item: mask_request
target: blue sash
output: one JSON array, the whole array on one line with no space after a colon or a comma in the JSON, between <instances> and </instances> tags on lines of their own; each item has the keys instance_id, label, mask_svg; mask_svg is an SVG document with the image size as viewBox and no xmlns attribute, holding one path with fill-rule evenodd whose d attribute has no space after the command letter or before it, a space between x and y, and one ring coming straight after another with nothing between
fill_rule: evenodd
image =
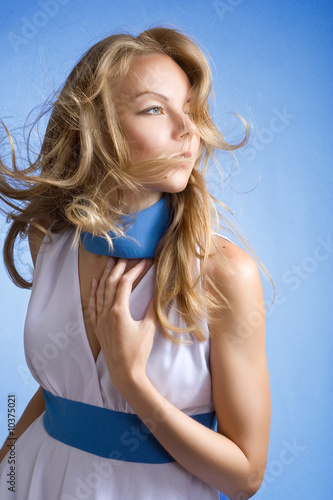
<instances>
[{"instance_id":1,"label":"blue sash","mask_svg":"<svg viewBox=\"0 0 333 500\"><path fill-rule=\"evenodd\" d=\"M107 409L55 396L47 390L43 389L46 407L43 419L45 429L50 436L68 445L101 457L131 462L158 464L173 462L173 458L158 441L137 415ZM216 424L215 412L190 416L195 420L209 428L214 429Z\"/></svg>"}]
</instances>

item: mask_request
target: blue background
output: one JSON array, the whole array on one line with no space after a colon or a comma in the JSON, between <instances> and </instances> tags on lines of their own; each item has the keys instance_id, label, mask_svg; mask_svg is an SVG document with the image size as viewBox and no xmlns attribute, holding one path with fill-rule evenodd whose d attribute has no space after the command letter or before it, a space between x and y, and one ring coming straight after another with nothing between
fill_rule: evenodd
<instances>
[{"instance_id":1,"label":"blue background","mask_svg":"<svg viewBox=\"0 0 333 500\"><path fill-rule=\"evenodd\" d=\"M21 125L29 111L48 97L53 87L58 87L82 53L95 42L114 31L137 33L152 25L170 24L183 29L198 40L211 56L216 99L213 113L217 123L230 139L235 140L241 132L230 112L238 113L254 124L253 144L237 155L238 165L225 155L219 157L226 172L226 179L223 185L213 171L210 180L211 190L230 206L249 241L270 272L277 290L276 302L267 313L267 348L272 390L272 428L266 475L262 487L254 498L271 500L329 498L333 489L331 466L333 456L331 359L332 349L332 264L333 260L332 195L333 188L331 123L332 111L332 1L283 1L237 0L215 1L172 0L157 2L151 0L115 2L100 0L94 2L81 0L24 1L18 0L1 5L0 64L0 116L12 130ZM23 348L23 325L30 292L17 289L10 281L0 263L0 306L1 328L0 378L1 439L6 435L7 393L16 393L19 416L37 388L25 364ZM26 247L22 246L19 253L21 261L29 263ZM272 295L268 282L263 278L268 305ZM1 240L5 231L5 219L0 217Z\"/></svg>"}]
</instances>

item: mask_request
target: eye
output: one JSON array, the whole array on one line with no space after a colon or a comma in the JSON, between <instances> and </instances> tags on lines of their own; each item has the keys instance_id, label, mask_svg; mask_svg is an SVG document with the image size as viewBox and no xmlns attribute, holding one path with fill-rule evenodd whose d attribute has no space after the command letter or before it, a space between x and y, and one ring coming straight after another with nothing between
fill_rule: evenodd
<instances>
[{"instance_id":1,"label":"eye","mask_svg":"<svg viewBox=\"0 0 333 500\"><path fill-rule=\"evenodd\" d=\"M145 114L154 115L164 114L164 111L162 106L152 106L154 107L146 108L148 109L142 111L141 114Z\"/></svg>"}]
</instances>

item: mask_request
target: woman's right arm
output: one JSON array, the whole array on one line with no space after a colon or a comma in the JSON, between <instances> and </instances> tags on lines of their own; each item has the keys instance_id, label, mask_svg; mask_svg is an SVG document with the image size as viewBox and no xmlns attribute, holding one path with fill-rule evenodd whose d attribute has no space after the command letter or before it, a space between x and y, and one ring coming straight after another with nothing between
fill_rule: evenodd
<instances>
[{"instance_id":1,"label":"woman's right arm","mask_svg":"<svg viewBox=\"0 0 333 500\"><path fill-rule=\"evenodd\" d=\"M17 423L15 429L15 439L19 438L25 431L45 410L45 403L41 386L39 388L28 404L21 417ZM31 227L28 234L30 251L34 265L35 265L38 253L44 236L43 232ZM8 452L10 444L13 439L13 436L8 436L0 451L0 464Z\"/></svg>"}]
</instances>

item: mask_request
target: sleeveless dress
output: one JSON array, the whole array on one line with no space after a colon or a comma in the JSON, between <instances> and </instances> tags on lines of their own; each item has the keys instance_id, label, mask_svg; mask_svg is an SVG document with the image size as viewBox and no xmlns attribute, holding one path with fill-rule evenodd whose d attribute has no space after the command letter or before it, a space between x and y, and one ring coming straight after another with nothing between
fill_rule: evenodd
<instances>
[{"instance_id":1,"label":"sleeveless dress","mask_svg":"<svg viewBox=\"0 0 333 500\"><path fill-rule=\"evenodd\" d=\"M73 230L61 235L53 235L52 245L42 245L37 258L25 327L25 351L27 363L34 378L46 390L57 396L121 412L133 413L132 409L114 387L109 377L102 351L95 362L85 333L84 316L87 312L82 310L78 270L78 251L72 248ZM0 470L0 499L5 500L143 500L218 500L219 494L217 490L191 474L176 462L161 464L135 463L103 458L67 445L53 438L46 432L41 414L16 442L16 492L8 491L7 476L9 469L7 457L3 460ZM210 342L194 342L190 344L174 345L158 329L155 335L153 348L147 364L147 374L160 393L175 406L188 415L210 412L214 409L213 404L209 366ZM148 304L154 294L154 265L142 279L131 294L130 309L134 319L139 320L143 318ZM168 316L172 323L184 327L176 308L172 307ZM139 442L139 437L133 433L132 443Z\"/></svg>"}]
</instances>

